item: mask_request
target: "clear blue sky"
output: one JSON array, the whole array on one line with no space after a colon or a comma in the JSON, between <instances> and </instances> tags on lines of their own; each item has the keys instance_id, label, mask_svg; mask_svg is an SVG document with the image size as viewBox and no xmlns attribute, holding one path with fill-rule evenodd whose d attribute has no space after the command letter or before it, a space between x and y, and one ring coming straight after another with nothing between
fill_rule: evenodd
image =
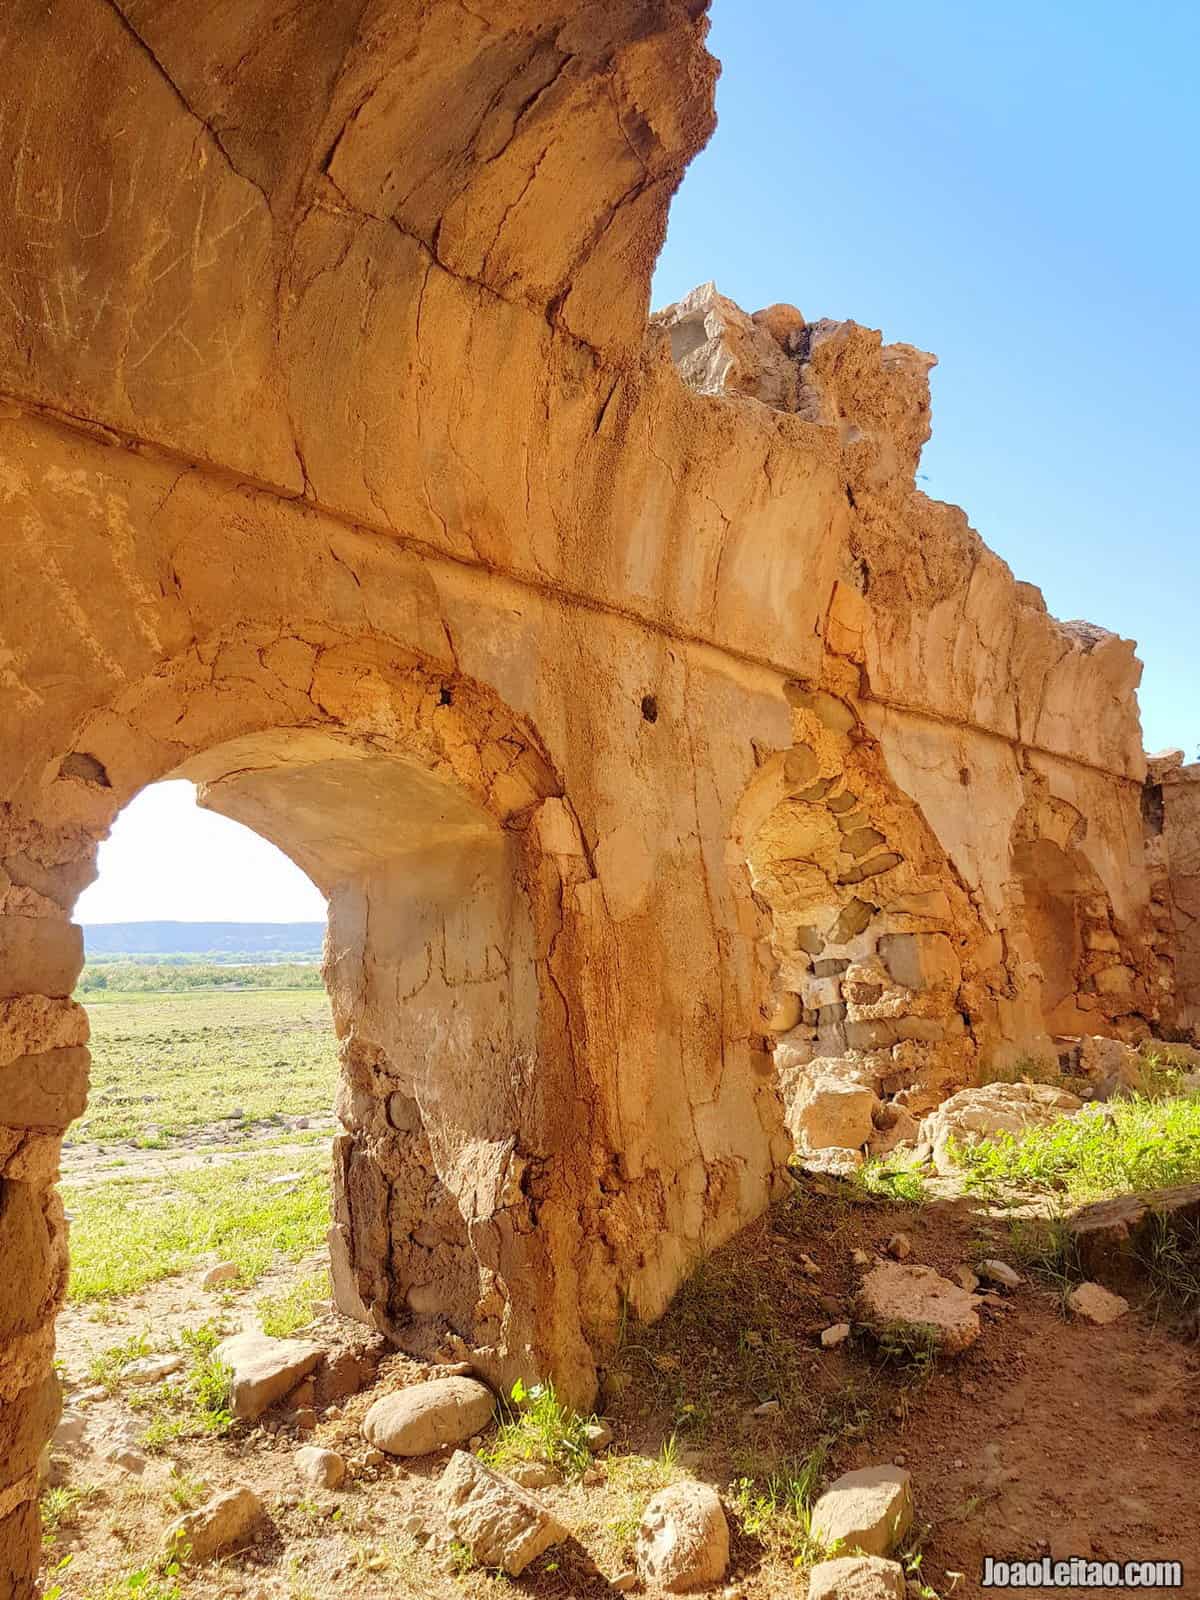
<instances>
[{"instance_id":1,"label":"clear blue sky","mask_svg":"<svg viewBox=\"0 0 1200 1600\"><path fill-rule=\"evenodd\" d=\"M660 305L710 278L748 310L780 300L796 303L807 317L852 318L936 353L933 438L922 464L927 492L963 505L981 534L1062 618L1084 617L1138 641L1145 668L1141 698L1148 749L1179 743L1194 757L1200 736L1193 700L1200 650L1195 468L1200 420L1200 211L1198 203L1200 4L1014 0L989 6L944 0L714 0L711 46L725 66L718 93L719 129L677 196L653 298ZM189 784L156 786L128 808L101 854L101 878L78 908L83 920L183 919L306 920L323 916L323 900L295 867L244 828L193 808Z\"/></svg>"},{"instance_id":2,"label":"clear blue sky","mask_svg":"<svg viewBox=\"0 0 1200 1600\"><path fill-rule=\"evenodd\" d=\"M723 63L715 138L690 169L676 202L653 296L659 306L709 278L747 310L789 300L809 318L851 318L939 355L933 376L934 434L921 463L927 492L962 505L985 540L1065 618L1083 617L1138 641L1144 668L1141 701L1148 749L1177 744L1196 756L1200 719L1193 704L1200 664L1200 556L1196 484L1200 422L1200 90L1200 4L1014 0L986 5L940 0L714 0L710 47Z\"/></svg>"}]
</instances>

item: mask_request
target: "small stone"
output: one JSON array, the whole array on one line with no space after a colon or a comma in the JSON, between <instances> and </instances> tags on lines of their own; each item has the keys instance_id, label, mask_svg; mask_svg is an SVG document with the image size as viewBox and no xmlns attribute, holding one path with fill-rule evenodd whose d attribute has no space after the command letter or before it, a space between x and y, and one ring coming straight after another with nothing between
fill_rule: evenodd
<instances>
[{"instance_id":1,"label":"small stone","mask_svg":"<svg viewBox=\"0 0 1200 1600\"><path fill-rule=\"evenodd\" d=\"M858 1267L863 1268L869 1267L873 1264L874 1258L869 1254L861 1249L856 1249L852 1252L851 1259L853 1264Z\"/></svg>"},{"instance_id":2,"label":"small stone","mask_svg":"<svg viewBox=\"0 0 1200 1600\"><path fill-rule=\"evenodd\" d=\"M102 1386L92 1386L73 1396L73 1404L77 1406L94 1404L107 1398L107 1390Z\"/></svg>"},{"instance_id":3,"label":"small stone","mask_svg":"<svg viewBox=\"0 0 1200 1600\"><path fill-rule=\"evenodd\" d=\"M585 1425L583 1431L585 1442L589 1451L594 1454L601 1452L613 1443L614 1431L610 1424L603 1420L598 1419Z\"/></svg>"},{"instance_id":4,"label":"small stone","mask_svg":"<svg viewBox=\"0 0 1200 1600\"><path fill-rule=\"evenodd\" d=\"M897 1260L905 1260L912 1252L912 1243L909 1234L898 1232L889 1238L886 1248L888 1254Z\"/></svg>"},{"instance_id":5,"label":"small stone","mask_svg":"<svg viewBox=\"0 0 1200 1600\"><path fill-rule=\"evenodd\" d=\"M309 1407L301 1407L292 1414L292 1424L298 1431L309 1432L314 1431L318 1423L315 1411Z\"/></svg>"},{"instance_id":6,"label":"small stone","mask_svg":"<svg viewBox=\"0 0 1200 1600\"><path fill-rule=\"evenodd\" d=\"M321 1489L336 1489L346 1478L347 1464L343 1457L334 1451L314 1446L303 1446L295 1452L293 1459L298 1473L308 1482Z\"/></svg>"},{"instance_id":7,"label":"small stone","mask_svg":"<svg viewBox=\"0 0 1200 1600\"><path fill-rule=\"evenodd\" d=\"M965 1461L960 1458L956 1458L953 1463L954 1470L960 1471L965 1470Z\"/></svg>"},{"instance_id":8,"label":"small stone","mask_svg":"<svg viewBox=\"0 0 1200 1600\"><path fill-rule=\"evenodd\" d=\"M801 1268L805 1275L811 1278L820 1277L822 1270L820 1266L808 1253L802 1253L800 1257Z\"/></svg>"},{"instance_id":9,"label":"small stone","mask_svg":"<svg viewBox=\"0 0 1200 1600\"><path fill-rule=\"evenodd\" d=\"M1014 1289L1020 1286L1024 1280L1011 1266L999 1259L986 1259L979 1263L979 1274L984 1280L1007 1289Z\"/></svg>"},{"instance_id":10,"label":"small stone","mask_svg":"<svg viewBox=\"0 0 1200 1600\"><path fill-rule=\"evenodd\" d=\"M374 1468L378 1468L386 1463L387 1457L384 1452L373 1447L366 1452L363 1459L366 1466Z\"/></svg>"},{"instance_id":11,"label":"small stone","mask_svg":"<svg viewBox=\"0 0 1200 1600\"><path fill-rule=\"evenodd\" d=\"M767 1418L778 1414L782 1408L778 1399L770 1399L752 1408L751 1415L757 1418Z\"/></svg>"},{"instance_id":12,"label":"small stone","mask_svg":"<svg viewBox=\"0 0 1200 1600\"><path fill-rule=\"evenodd\" d=\"M629 1570L619 1573L610 1579L610 1586L619 1592L629 1592L636 1588L639 1581L636 1572Z\"/></svg>"},{"instance_id":13,"label":"small stone","mask_svg":"<svg viewBox=\"0 0 1200 1600\"><path fill-rule=\"evenodd\" d=\"M208 1270L201 1279L201 1287L208 1289L216 1288L228 1283L239 1280L241 1276L241 1269L235 1262L227 1261L215 1265Z\"/></svg>"},{"instance_id":14,"label":"small stone","mask_svg":"<svg viewBox=\"0 0 1200 1600\"><path fill-rule=\"evenodd\" d=\"M227 1551L238 1548L250 1542L264 1514L262 1502L254 1491L247 1487L240 1487L216 1496L196 1510L186 1514L168 1528L163 1541L165 1550L185 1562L205 1562Z\"/></svg>"},{"instance_id":15,"label":"small stone","mask_svg":"<svg viewBox=\"0 0 1200 1600\"><path fill-rule=\"evenodd\" d=\"M540 1460L533 1460L518 1463L509 1469L507 1476L521 1487L535 1490L558 1485L562 1480L561 1472L553 1464Z\"/></svg>"},{"instance_id":16,"label":"small stone","mask_svg":"<svg viewBox=\"0 0 1200 1600\"><path fill-rule=\"evenodd\" d=\"M913 1520L913 1504L910 1473L905 1468L891 1464L849 1472L839 1477L819 1499L812 1511L813 1534L828 1544L839 1543L843 1549L880 1557L888 1555L902 1540Z\"/></svg>"},{"instance_id":17,"label":"small stone","mask_svg":"<svg viewBox=\"0 0 1200 1600\"><path fill-rule=\"evenodd\" d=\"M1106 1325L1116 1321L1129 1311L1129 1301L1094 1282L1085 1282L1075 1287L1067 1297L1067 1305L1074 1314L1097 1325Z\"/></svg>"},{"instance_id":18,"label":"small stone","mask_svg":"<svg viewBox=\"0 0 1200 1600\"><path fill-rule=\"evenodd\" d=\"M824 1329L820 1336L821 1345L827 1349L835 1348L840 1345L850 1336L851 1330L850 1324L842 1322L831 1326Z\"/></svg>"},{"instance_id":19,"label":"small stone","mask_svg":"<svg viewBox=\"0 0 1200 1600\"><path fill-rule=\"evenodd\" d=\"M973 1293L979 1288L980 1280L978 1276L969 1266L959 1264L953 1271L953 1278L961 1287L969 1293Z\"/></svg>"},{"instance_id":20,"label":"small stone","mask_svg":"<svg viewBox=\"0 0 1200 1600\"><path fill-rule=\"evenodd\" d=\"M810 1570L808 1600L905 1600L906 1584L902 1568L898 1562L874 1556L847 1556L819 1563Z\"/></svg>"},{"instance_id":21,"label":"small stone","mask_svg":"<svg viewBox=\"0 0 1200 1600\"><path fill-rule=\"evenodd\" d=\"M407 1457L428 1454L450 1444L457 1445L475 1435L491 1418L496 1400L490 1389L476 1380L462 1377L429 1380L392 1392L374 1402L363 1421L362 1432L369 1442L390 1454Z\"/></svg>"},{"instance_id":22,"label":"small stone","mask_svg":"<svg viewBox=\"0 0 1200 1600\"><path fill-rule=\"evenodd\" d=\"M719 1498L710 1485L689 1481L673 1485L655 1495L647 1505L636 1538L637 1567L643 1580L674 1594L715 1583L723 1578L729 1562L729 1527Z\"/></svg>"},{"instance_id":23,"label":"small stone","mask_svg":"<svg viewBox=\"0 0 1200 1600\"><path fill-rule=\"evenodd\" d=\"M185 1358L180 1352L162 1355L152 1355L133 1361L122 1370L121 1379L135 1385L150 1385L159 1383L172 1374L181 1370L185 1363Z\"/></svg>"}]
</instances>

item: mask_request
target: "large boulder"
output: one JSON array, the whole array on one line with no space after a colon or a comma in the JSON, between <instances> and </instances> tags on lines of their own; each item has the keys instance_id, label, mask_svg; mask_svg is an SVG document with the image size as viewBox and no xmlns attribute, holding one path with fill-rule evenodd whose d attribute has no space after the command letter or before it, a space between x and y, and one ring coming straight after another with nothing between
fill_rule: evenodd
<instances>
[{"instance_id":1,"label":"large boulder","mask_svg":"<svg viewBox=\"0 0 1200 1600\"><path fill-rule=\"evenodd\" d=\"M810 1150L833 1148L859 1149L870 1140L875 1130L873 1118L878 1104L877 1097L869 1087L832 1075L822 1074L803 1081L793 1105L790 1119L792 1132L802 1146Z\"/></svg>"},{"instance_id":2,"label":"large boulder","mask_svg":"<svg viewBox=\"0 0 1200 1600\"><path fill-rule=\"evenodd\" d=\"M880 1465L846 1473L837 1479L814 1505L812 1515L812 1534L823 1543L848 1552L860 1552L867 1556L885 1557L899 1545L913 1521L913 1502L910 1473L905 1469L894 1465Z\"/></svg>"},{"instance_id":3,"label":"large boulder","mask_svg":"<svg viewBox=\"0 0 1200 1600\"><path fill-rule=\"evenodd\" d=\"M439 1481L438 1500L441 1514L450 1532L470 1550L473 1560L480 1566L502 1570L515 1578L546 1549L568 1537L567 1529L528 1491L485 1466L469 1453L459 1450L453 1454Z\"/></svg>"},{"instance_id":4,"label":"large boulder","mask_svg":"<svg viewBox=\"0 0 1200 1600\"><path fill-rule=\"evenodd\" d=\"M952 1096L922 1121L919 1137L921 1143L931 1146L934 1164L939 1173L948 1174L956 1170L951 1146L970 1147L1008 1133L1018 1137L1034 1128L1046 1126L1064 1116L1078 1111L1083 1103L1077 1096L1048 1084L998 1083L963 1090Z\"/></svg>"},{"instance_id":5,"label":"large boulder","mask_svg":"<svg viewBox=\"0 0 1200 1600\"><path fill-rule=\"evenodd\" d=\"M819 1563L810 1570L808 1600L905 1600L906 1586L902 1567L897 1561L871 1556L847 1556Z\"/></svg>"},{"instance_id":6,"label":"large boulder","mask_svg":"<svg viewBox=\"0 0 1200 1600\"><path fill-rule=\"evenodd\" d=\"M206 1562L251 1542L264 1515L263 1503L251 1488L243 1486L215 1496L198 1508L184 1515L168 1527L164 1536L164 1550L183 1561Z\"/></svg>"},{"instance_id":7,"label":"large boulder","mask_svg":"<svg viewBox=\"0 0 1200 1600\"><path fill-rule=\"evenodd\" d=\"M709 1485L690 1481L671 1486L655 1495L647 1505L637 1534L636 1549L637 1568L644 1582L673 1594L714 1584L724 1576L729 1560L729 1528L719 1497Z\"/></svg>"},{"instance_id":8,"label":"large boulder","mask_svg":"<svg viewBox=\"0 0 1200 1600\"><path fill-rule=\"evenodd\" d=\"M492 1418L495 1402L493 1392L475 1379L459 1376L431 1380L389 1393L373 1403L364 1418L362 1430L369 1442L391 1455L410 1457L424 1455L450 1445L460 1444L485 1427Z\"/></svg>"},{"instance_id":9,"label":"large boulder","mask_svg":"<svg viewBox=\"0 0 1200 1600\"><path fill-rule=\"evenodd\" d=\"M915 1342L927 1337L942 1353L954 1354L973 1344L980 1335L980 1322L973 1295L927 1266L883 1262L864 1276L856 1301L857 1317L877 1333L911 1337Z\"/></svg>"},{"instance_id":10,"label":"large boulder","mask_svg":"<svg viewBox=\"0 0 1200 1600\"><path fill-rule=\"evenodd\" d=\"M314 1369L323 1354L321 1347L305 1341L274 1338L256 1331L247 1331L221 1341L213 1351L214 1358L232 1369L230 1409L235 1417L253 1421L283 1397Z\"/></svg>"}]
</instances>

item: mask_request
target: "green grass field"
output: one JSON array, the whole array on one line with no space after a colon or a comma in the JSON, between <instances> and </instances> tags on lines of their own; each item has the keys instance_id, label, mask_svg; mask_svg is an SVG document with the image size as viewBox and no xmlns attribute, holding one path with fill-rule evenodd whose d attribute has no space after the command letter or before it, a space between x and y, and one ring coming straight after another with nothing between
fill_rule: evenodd
<instances>
[{"instance_id":1,"label":"green grass field","mask_svg":"<svg viewBox=\"0 0 1200 1600\"><path fill-rule=\"evenodd\" d=\"M70 1130L66 1143L75 1156L124 1144L170 1152L173 1148L191 1164L152 1176L121 1176L119 1162L108 1159L101 1180L72 1181L69 1171L62 1193L71 1220L71 1297L76 1303L110 1299L216 1258L237 1261L246 1284L279 1260L296 1259L321 1245L329 1223L328 1133L299 1134L292 1127L280 1128L278 1141L268 1141L265 1149L260 1128L270 1117L328 1115L333 1101L337 1061L328 1001L322 989L88 993L84 996L91 1024L92 1088L88 1110ZM253 1153L236 1160L205 1160L247 1147L243 1130L259 1124ZM195 1143L194 1135L216 1126L219 1143ZM272 1152L269 1142L288 1143L290 1150Z\"/></svg>"},{"instance_id":2,"label":"green grass field","mask_svg":"<svg viewBox=\"0 0 1200 1600\"><path fill-rule=\"evenodd\" d=\"M240 1112L243 1121L258 1121L282 1112L290 1116L328 1113L332 1103L336 1073L336 1049L327 999L323 991L275 989L165 993L86 994L91 1027L92 1081L89 1108L68 1134L67 1145L129 1141L160 1146Z\"/></svg>"}]
</instances>

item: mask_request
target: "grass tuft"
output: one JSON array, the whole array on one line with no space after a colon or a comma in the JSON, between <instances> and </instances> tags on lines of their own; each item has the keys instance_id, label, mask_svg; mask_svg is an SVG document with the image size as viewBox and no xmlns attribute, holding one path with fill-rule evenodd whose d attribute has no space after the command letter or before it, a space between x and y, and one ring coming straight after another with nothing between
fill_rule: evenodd
<instances>
[{"instance_id":1,"label":"grass tuft","mask_svg":"<svg viewBox=\"0 0 1200 1600\"><path fill-rule=\"evenodd\" d=\"M597 1419L579 1414L559 1401L551 1381L529 1387L519 1380L514 1384L494 1440L480 1454L480 1460L497 1469L522 1461L541 1461L556 1467L569 1476L581 1476L591 1462L585 1431L588 1423Z\"/></svg>"}]
</instances>

